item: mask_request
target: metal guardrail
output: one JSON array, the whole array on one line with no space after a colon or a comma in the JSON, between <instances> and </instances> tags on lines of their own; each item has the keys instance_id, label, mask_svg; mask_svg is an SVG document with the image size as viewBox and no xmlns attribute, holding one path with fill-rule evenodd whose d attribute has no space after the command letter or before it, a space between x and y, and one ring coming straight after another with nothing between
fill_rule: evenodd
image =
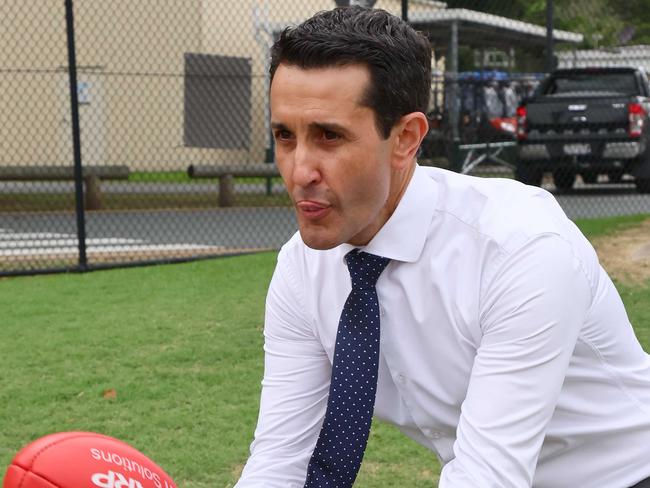
<instances>
[{"instance_id":1,"label":"metal guardrail","mask_svg":"<svg viewBox=\"0 0 650 488\"><path fill-rule=\"evenodd\" d=\"M459 153L466 153L460 164L460 172L463 174L468 174L478 166L483 163L490 163L502 165L510 169L514 169L514 165L500 157L501 153L507 148L511 148L516 147L516 141L506 141L502 142L480 143L458 145Z\"/></svg>"}]
</instances>

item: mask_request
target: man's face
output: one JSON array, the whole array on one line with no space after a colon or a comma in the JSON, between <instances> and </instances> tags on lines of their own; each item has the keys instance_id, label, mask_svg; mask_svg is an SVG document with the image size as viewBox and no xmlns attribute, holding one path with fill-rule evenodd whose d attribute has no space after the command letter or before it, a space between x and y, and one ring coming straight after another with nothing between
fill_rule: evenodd
<instances>
[{"instance_id":1,"label":"man's face","mask_svg":"<svg viewBox=\"0 0 650 488\"><path fill-rule=\"evenodd\" d=\"M359 246L367 244L387 220L397 203L397 182L391 166L391 158L395 138L392 133L386 141L379 136L373 110L360 104L370 79L368 68L358 65L313 69L303 69L290 65L280 64L275 73L271 88L271 115L275 146L276 161L295 207L301 236L306 245L315 249L330 249L344 242Z\"/></svg>"}]
</instances>

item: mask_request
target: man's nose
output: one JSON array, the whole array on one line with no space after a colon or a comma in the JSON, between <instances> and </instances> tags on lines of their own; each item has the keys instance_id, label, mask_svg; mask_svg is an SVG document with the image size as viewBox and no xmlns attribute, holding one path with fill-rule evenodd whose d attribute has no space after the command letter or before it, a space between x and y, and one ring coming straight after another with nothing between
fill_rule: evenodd
<instances>
[{"instance_id":1,"label":"man's nose","mask_svg":"<svg viewBox=\"0 0 650 488\"><path fill-rule=\"evenodd\" d=\"M297 143L294 154L293 172L292 176L294 184L305 187L319 182L321 178L320 167L316 155L316 151L310 148L307 143Z\"/></svg>"}]
</instances>

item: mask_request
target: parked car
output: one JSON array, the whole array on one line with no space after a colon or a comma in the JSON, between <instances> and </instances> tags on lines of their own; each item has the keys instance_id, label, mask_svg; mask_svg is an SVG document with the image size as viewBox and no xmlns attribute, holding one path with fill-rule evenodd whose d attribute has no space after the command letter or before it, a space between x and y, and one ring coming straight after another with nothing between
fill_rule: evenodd
<instances>
[{"instance_id":1,"label":"parked car","mask_svg":"<svg viewBox=\"0 0 650 488\"><path fill-rule=\"evenodd\" d=\"M453 107L457 112L457 133L460 144L468 144L502 142L511 142L515 141L516 119L516 110L523 98L529 96L545 75L538 73L508 73L504 71L486 70L462 72L458 74L456 87L441 71L433 77L432 110L428 113L430 129L422 144L420 157L431 158L442 156L451 157L452 147L451 113ZM452 95L451 88L455 88L455 99Z\"/></svg>"},{"instance_id":2,"label":"parked car","mask_svg":"<svg viewBox=\"0 0 650 488\"><path fill-rule=\"evenodd\" d=\"M557 69L541 83L534 95L517 108L517 133L518 147L515 177L526 184L541 185L543 172L552 172L556 187L561 190L571 189L578 173L586 183L596 182L600 174L606 174L610 182L619 182L625 174L633 175L638 191L650 194L650 87L646 73L642 70L631 68L597 68Z\"/></svg>"}]
</instances>

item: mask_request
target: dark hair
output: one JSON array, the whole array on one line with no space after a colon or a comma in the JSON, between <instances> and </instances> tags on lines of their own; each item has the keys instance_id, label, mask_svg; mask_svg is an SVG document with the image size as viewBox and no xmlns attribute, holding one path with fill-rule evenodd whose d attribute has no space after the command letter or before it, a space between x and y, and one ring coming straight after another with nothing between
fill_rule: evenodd
<instances>
[{"instance_id":1,"label":"dark hair","mask_svg":"<svg viewBox=\"0 0 650 488\"><path fill-rule=\"evenodd\" d=\"M284 63L305 69L360 64L368 67L370 74L370 83L360 103L373 109L380 134L387 139L393 126L403 115L417 111L426 113L429 102L431 78L431 48L428 39L399 18L383 10L352 6L321 12L297 26L286 28L272 47L270 73L272 79L279 64Z\"/></svg>"}]
</instances>

